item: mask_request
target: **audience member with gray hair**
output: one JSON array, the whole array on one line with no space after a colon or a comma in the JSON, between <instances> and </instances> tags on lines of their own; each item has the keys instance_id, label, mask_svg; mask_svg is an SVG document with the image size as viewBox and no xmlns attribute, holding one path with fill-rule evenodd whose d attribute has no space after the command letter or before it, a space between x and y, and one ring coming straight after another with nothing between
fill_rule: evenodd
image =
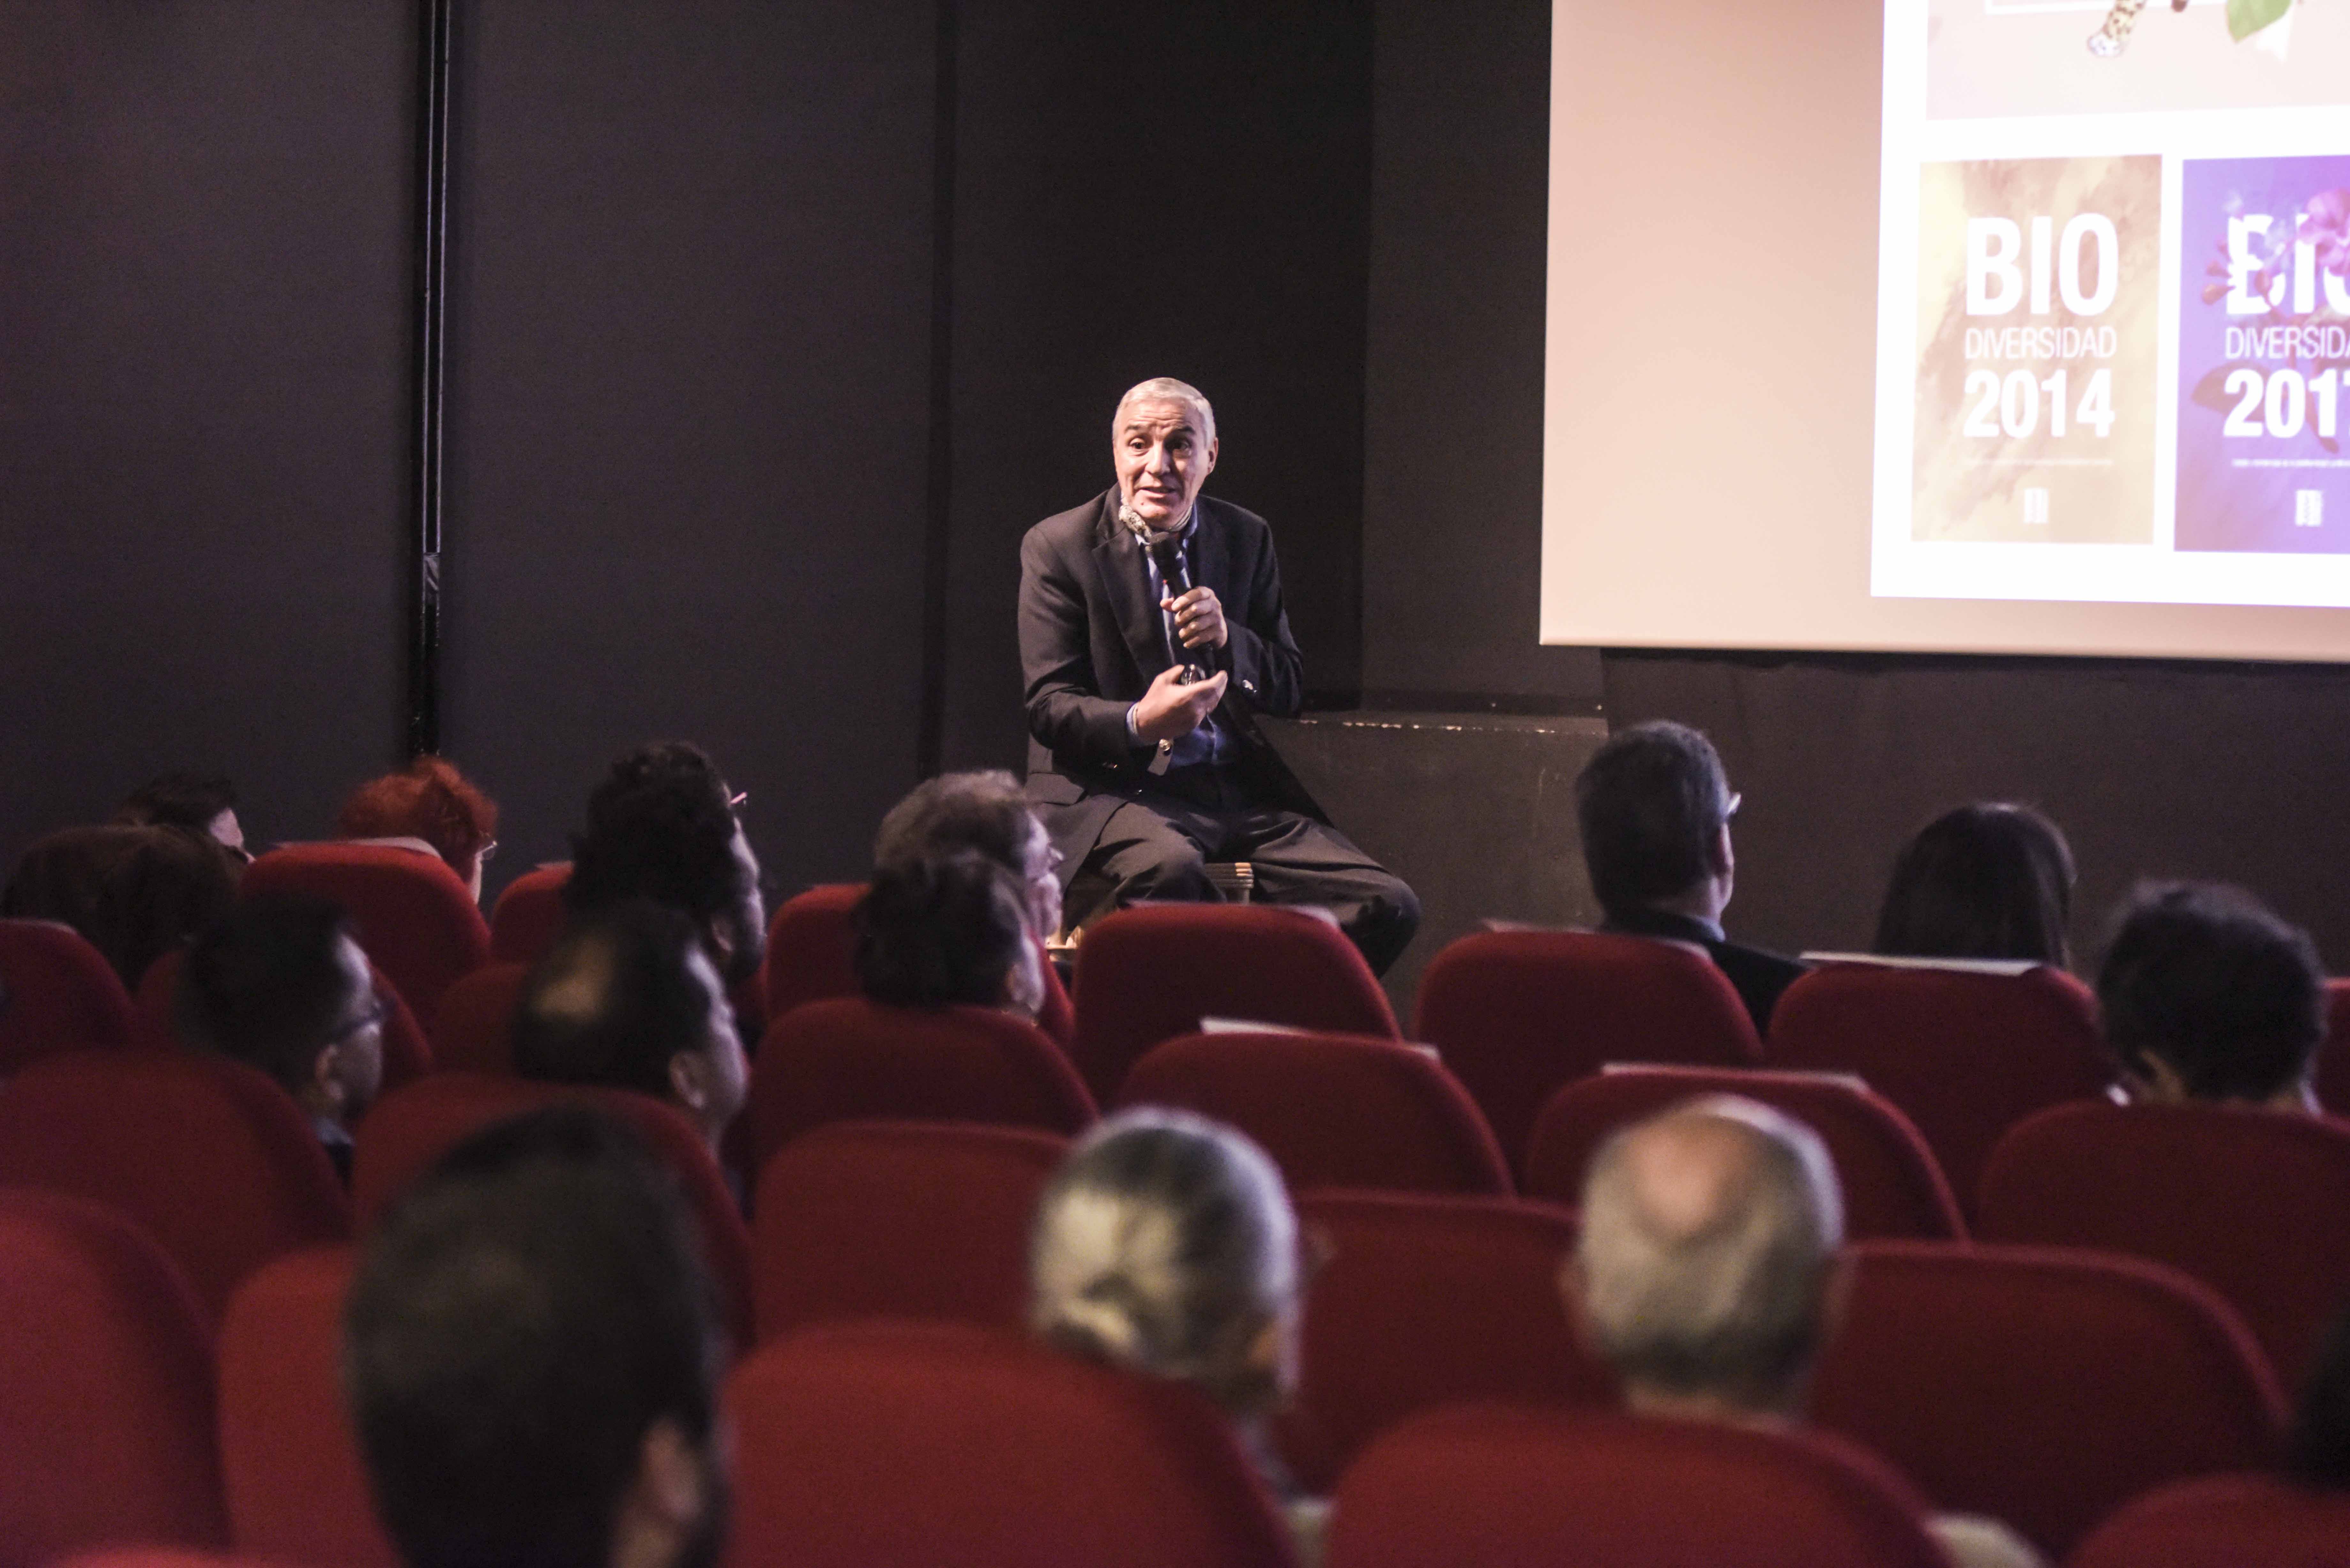
<instances>
[{"instance_id":1,"label":"audience member with gray hair","mask_svg":"<svg viewBox=\"0 0 2350 1568\"><path fill-rule=\"evenodd\" d=\"M1320 1500L1302 1497L1274 1452L1263 1423L1295 1392L1304 1282L1297 1221L1281 1176L1263 1149L1231 1127L1182 1112L1146 1107L1111 1116L1077 1145L1041 1196L1030 1235L1031 1327L1043 1341L1085 1358L1191 1384L1228 1412L1274 1495L1282 1500L1303 1560L1315 1562L1327 1508Z\"/></svg>"},{"instance_id":2,"label":"audience member with gray hair","mask_svg":"<svg viewBox=\"0 0 2350 1568\"><path fill-rule=\"evenodd\" d=\"M1563 1282L1571 1312L1590 1345L1621 1376L1627 1407L1642 1416L1767 1427L1801 1421L1812 1370L1835 1328L1842 1293L1843 1203L1832 1164L1815 1133L1770 1107L1732 1096L1696 1099L1614 1136L1595 1155L1583 1188L1582 1232ZM1943 1514L1929 1523L1960 1568L2016 1568L2040 1561L2029 1546L1996 1521Z\"/></svg>"}]
</instances>

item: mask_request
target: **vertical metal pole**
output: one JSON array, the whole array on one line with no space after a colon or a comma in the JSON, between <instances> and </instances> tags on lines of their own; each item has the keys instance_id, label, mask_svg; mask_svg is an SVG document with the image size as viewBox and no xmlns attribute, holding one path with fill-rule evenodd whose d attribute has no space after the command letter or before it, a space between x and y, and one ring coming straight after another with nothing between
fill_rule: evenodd
<instances>
[{"instance_id":1,"label":"vertical metal pole","mask_svg":"<svg viewBox=\"0 0 2350 1568\"><path fill-rule=\"evenodd\" d=\"M415 304L415 420L413 453L411 605L406 693L406 752L411 755L438 751L440 743L440 625L443 507L444 342L451 108L451 40L455 0L420 0L419 116L417 183Z\"/></svg>"},{"instance_id":2,"label":"vertical metal pole","mask_svg":"<svg viewBox=\"0 0 2350 1568\"><path fill-rule=\"evenodd\" d=\"M935 775L943 767L952 475L952 285L955 172L957 0L938 0L936 17L930 431L921 613L921 661L916 763L920 777Z\"/></svg>"}]
</instances>

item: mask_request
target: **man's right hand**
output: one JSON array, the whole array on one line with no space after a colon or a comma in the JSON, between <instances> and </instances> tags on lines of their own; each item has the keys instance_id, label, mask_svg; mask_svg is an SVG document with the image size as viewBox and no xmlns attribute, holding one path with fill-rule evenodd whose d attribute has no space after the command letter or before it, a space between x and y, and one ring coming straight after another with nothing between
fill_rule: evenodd
<instances>
[{"instance_id":1,"label":"man's right hand","mask_svg":"<svg viewBox=\"0 0 2350 1568\"><path fill-rule=\"evenodd\" d=\"M1182 667L1170 665L1155 678L1134 709L1135 730L1143 741L1152 743L1178 739L1193 732L1210 714L1223 696L1230 676L1222 670L1202 681L1188 685L1181 683Z\"/></svg>"}]
</instances>

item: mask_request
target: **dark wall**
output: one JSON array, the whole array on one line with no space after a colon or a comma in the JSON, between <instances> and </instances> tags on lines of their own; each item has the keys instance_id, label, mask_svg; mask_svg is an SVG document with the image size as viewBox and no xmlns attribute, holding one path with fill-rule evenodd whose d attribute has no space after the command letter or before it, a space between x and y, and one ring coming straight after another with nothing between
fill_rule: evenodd
<instances>
[{"instance_id":1,"label":"dark wall","mask_svg":"<svg viewBox=\"0 0 2350 1568\"><path fill-rule=\"evenodd\" d=\"M1375 88L1376 128L1367 348L1363 681L1375 701L1388 707L1492 706L1593 711L1600 700L1599 659L1592 649L1538 647L1549 111L1550 0L1378 0Z\"/></svg>"},{"instance_id":2,"label":"dark wall","mask_svg":"<svg viewBox=\"0 0 2350 1568\"><path fill-rule=\"evenodd\" d=\"M2337 788L2350 763L2350 670L2142 661L1630 652L1537 648L1534 640L1540 541L1549 0L1502 0L1471 8L1431 0L1378 0L1364 576L1366 686L1452 695L1457 706L1565 706L1599 697L1613 724L1670 716L1709 730L1747 799L1738 823L1739 889L1730 923L1740 935L1788 949L1865 945L1894 853L1907 835L1948 806L1980 797L2037 802L2070 834L2082 868L2074 941L2090 958L2111 903L2141 874L2241 879L2312 930L2334 965L2350 965L2350 911L2334 868L2350 861L2350 823Z\"/></svg>"},{"instance_id":3,"label":"dark wall","mask_svg":"<svg viewBox=\"0 0 2350 1568\"><path fill-rule=\"evenodd\" d=\"M785 885L861 873L873 825L915 777L924 477L929 429L934 11L930 0L782 6L752 0L680 0L653 8L610 0L474 0L460 8L452 303L446 748L499 796L506 814L504 874L563 854L587 788L613 755L650 737L697 739L751 799L744 816L767 867Z\"/></svg>"},{"instance_id":4,"label":"dark wall","mask_svg":"<svg viewBox=\"0 0 2350 1568\"><path fill-rule=\"evenodd\" d=\"M257 836L307 836L325 828L342 789L391 762L398 741L400 554L405 505L412 50L407 4L225 3L0 5L0 856L42 831L101 815L147 775L191 764L229 770L244 787L247 825Z\"/></svg>"},{"instance_id":5,"label":"dark wall","mask_svg":"<svg viewBox=\"0 0 2350 1568\"><path fill-rule=\"evenodd\" d=\"M993 0L958 7L951 365L952 508L945 667L946 765L1021 765L1025 745L1014 620L1020 535L1040 518L1084 502L1111 483L1109 423L1118 394L1149 375L1170 374L1198 385L1216 406L1222 453L1208 492L1263 514L1274 528L1290 614L1313 691L1348 692L1359 683L1364 311L1369 220L1371 17L1368 0L1191 0L1149 7L1089 5L1070 0Z\"/></svg>"}]
</instances>

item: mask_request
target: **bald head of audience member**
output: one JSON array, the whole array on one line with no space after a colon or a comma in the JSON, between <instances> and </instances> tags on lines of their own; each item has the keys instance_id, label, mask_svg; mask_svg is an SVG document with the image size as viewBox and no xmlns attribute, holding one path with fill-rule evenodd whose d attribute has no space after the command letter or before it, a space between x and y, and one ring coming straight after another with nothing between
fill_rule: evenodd
<instances>
[{"instance_id":1,"label":"bald head of audience member","mask_svg":"<svg viewBox=\"0 0 2350 1568\"><path fill-rule=\"evenodd\" d=\"M1825 1149L1807 1127L1762 1105L1725 1096L1693 1101L1614 1136L1595 1156L1584 1189L1581 1236L1564 1283L1589 1345L1618 1372L1630 1407L1647 1413L1741 1421L1793 1419L1800 1415L1811 1371L1831 1328L1843 1227L1841 1195Z\"/></svg>"},{"instance_id":2,"label":"bald head of audience member","mask_svg":"<svg viewBox=\"0 0 2350 1568\"><path fill-rule=\"evenodd\" d=\"M630 900L575 919L527 977L515 1018L512 1054L517 1072L535 1080L629 1089L671 1102L694 1119L714 1149L743 1102L748 1071L729 998L694 923L679 910L647 900Z\"/></svg>"}]
</instances>

